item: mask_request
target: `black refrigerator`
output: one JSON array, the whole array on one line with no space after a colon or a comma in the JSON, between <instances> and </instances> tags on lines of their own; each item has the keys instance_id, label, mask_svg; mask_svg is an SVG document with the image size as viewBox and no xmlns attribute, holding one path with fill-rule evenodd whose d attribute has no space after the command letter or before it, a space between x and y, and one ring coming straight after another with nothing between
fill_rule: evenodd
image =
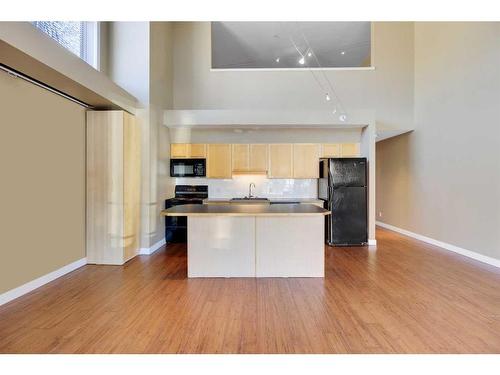
<instances>
[{"instance_id":1,"label":"black refrigerator","mask_svg":"<svg viewBox=\"0 0 500 375\"><path fill-rule=\"evenodd\" d=\"M325 235L327 244L334 246L349 246L366 245L368 241L367 202L367 158L329 158L320 160L320 178L318 184L318 197L324 201L324 207L332 213L325 217Z\"/></svg>"}]
</instances>

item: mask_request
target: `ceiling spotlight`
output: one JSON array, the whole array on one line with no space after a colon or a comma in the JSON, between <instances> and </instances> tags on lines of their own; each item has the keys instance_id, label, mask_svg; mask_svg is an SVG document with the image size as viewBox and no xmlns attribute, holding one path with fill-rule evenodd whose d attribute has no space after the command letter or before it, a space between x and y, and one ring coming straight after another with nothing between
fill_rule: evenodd
<instances>
[{"instance_id":1,"label":"ceiling spotlight","mask_svg":"<svg viewBox=\"0 0 500 375\"><path fill-rule=\"evenodd\" d=\"M312 52L308 52L307 55L309 57L313 56L312 55Z\"/></svg>"},{"instance_id":2,"label":"ceiling spotlight","mask_svg":"<svg viewBox=\"0 0 500 375\"><path fill-rule=\"evenodd\" d=\"M302 56L298 61L299 64L304 65L305 63L305 58Z\"/></svg>"},{"instance_id":3,"label":"ceiling spotlight","mask_svg":"<svg viewBox=\"0 0 500 375\"><path fill-rule=\"evenodd\" d=\"M276 63L279 63L280 62L280 58L278 56L275 60Z\"/></svg>"},{"instance_id":4,"label":"ceiling spotlight","mask_svg":"<svg viewBox=\"0 0 500 375\"><path fill-rule=\"evenodd\" d=\"M326 101L330 101L331 99L328 93L326 93Z\"/></svg>"},{"instance_id":5,"label":"ceiling spotlight","mask_svg":"<svg viewBox=\"0 0 500 375\"><path fill-rule=\"evenodd\" d=\"M345 114L341 114L339 117L339 119L341 122L345 122L347 120L347 116Z\"/></svg>"},{"instance_id":6,"label":"ceiling spotlight","mask_svg":"<svg viewBox=\"0 0 500 375\"><path fill-rule=\"evenodd\" d=\"M335 107L332 112L332 114L336 114L337 110Z\"/></svg>"},{"instance_id":7,"label":"ceiling spotlight","mask_svg":"<svg viewBox=\"0 0 500 375\"><path fill-rule=\"evenodd\" d=\"M346 52L345 51L341 51L341 55L345 55Z\"/></svg>"}]
</instances>

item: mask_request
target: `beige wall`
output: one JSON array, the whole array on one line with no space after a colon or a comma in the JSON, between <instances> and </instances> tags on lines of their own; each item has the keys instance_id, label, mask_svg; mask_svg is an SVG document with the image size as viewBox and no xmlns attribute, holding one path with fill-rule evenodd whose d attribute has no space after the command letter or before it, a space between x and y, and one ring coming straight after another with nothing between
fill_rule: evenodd
<instances>
[{"instance_id":1,"label":"beige wall","mask_svg":"<svg viewBox=\"0 0 500 375\"><path fill-rule=\"evenodd\" d=\"M83 107L24 81L0 72L0 168L2 172L0 202L1 211L0 284L0 294L85 257L85 113Z\"/></svg>"},{"instance_id":2,"label":"beige wall","mask_svg":"<svg viewBox=\"0 0 500 375\"><path fill-rule=\"evenodd\" d=\"M415 132L377 143L377 213L382 213L378 220L416 233L488 256L500 259L500 32L500 23L415 23Z\"/></svg>"}]
</instances>

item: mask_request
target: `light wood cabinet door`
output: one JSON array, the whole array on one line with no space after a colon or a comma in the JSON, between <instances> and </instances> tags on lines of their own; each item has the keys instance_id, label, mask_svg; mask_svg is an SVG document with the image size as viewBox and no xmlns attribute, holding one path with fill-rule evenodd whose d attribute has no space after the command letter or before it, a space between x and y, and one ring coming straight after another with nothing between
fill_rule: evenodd
<instances>
[{"instance_id":1,"label":"light wood cabinet door","mask_svg":"<svg viewBox=\"0 0 500 375\"><path fill-rule=\"evenodd\" d=\"M170 154L171 158L187 158L188 156L188 144L171 144L170 149Z\"/></svg>"},{"instance_id":2,"label":"light wood cabinet door","mask_svg":"<svg viewBox=\"0 0 500 375\"><path fill-rule=\"evenodd\" d=\"M171 149L170 154L171 158L206 158L206 144L195 144L179 143L177 144L171 144Z\"/></svg>"},{"instance_id":3,"label":"light wood cabinet door","mask_svg":"<svg viewBox=\"0 0 500 375\"><path fill-rule=\"evenodd\" d=\"M250 158L250 146L247 144L232 144L232 172L246 172L249 170Z\"/></svg>"},{"instance_id":4,"label":"light wood cabinet door","mask_svg":"<svg viewBox=\"0 0 500 375\"><path fill-rule=\"evenodd\" d=\"M293 178L293 148L292 144L269 144L269 178Z\"/></svg>"},{"instance_id":5,"label":"light wood cabinet door","mask_svg":"<svg viewBox=\"0 0 500 375\"><path fill-rule=\"evenodd\" d=\"M340 149L340 144L336 143L331 143L333 144L322 144L322 146L321 157L328 158L334 158L339 157L341 156Z\"/></svg>"},{"instance_id":6,"label":"light wood cabinet door","mask_svg":"<svg viewBox=\"0 0 500 375\"><path fill-rule=\"evenodd\" d=\"M318 144L293 144L293 178L319 178L319 162L320 148Z\"/></svg>"},{"instance_id":7,"label":"light wood cabinet door","mask_svg":"<svg viewBox=\"0 0 500 375\"><path fill-rule=\"evenodd\" d=\"M207 178L232 178L232 155L231 144L209 144L207 147Z\"/></svg>"},{"instance_id":8,"label":"light wood cabinet door","mask_svg":"<svg viewBox=\"0 0 500 375\"><path fill-rule=\"evenodd\" d=\"M356 157L360 156L360 144L358 143L344 143L342 144L341 145L341 157Z\"/></svg>"},{"instance_id":9,"label":"light wood cabinet door","mask_svg":"<svg viewBox=\"0 0 500 375\"><path fill-rule=\"evenodd\" d=\"M250 171L261 172L267 173L268 169L268 144L250 144L249 149L250 154L249 161L249 167Z\"/></svg>"},{"instance_id":10,"label":"light wood cabinet door","mask_svg":"<svg viewBox=\"0 0 500 375\"><path fill-rule=\"evenodd\" d=\"M206 158L206 145L204 144L189 144L188 147L188 157L193 158Z\"/></svg>"}]
</instances>

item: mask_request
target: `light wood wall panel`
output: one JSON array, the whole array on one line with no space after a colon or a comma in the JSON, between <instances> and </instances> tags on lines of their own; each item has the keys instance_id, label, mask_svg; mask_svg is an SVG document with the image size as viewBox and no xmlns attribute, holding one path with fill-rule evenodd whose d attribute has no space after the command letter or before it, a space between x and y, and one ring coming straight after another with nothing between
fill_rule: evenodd
<instances>
[{"instance_id":1,"label":"light wood wall panel","mask_svg":"<svg viewBox=\"0 0 500 375\"><path fill-rule=\"evenodd\" d=\"M124 173L124 234L123 238L124 256L125 261L130 259L137 255L140 247L140 240L139 236L140 230L140 202L141 194L140 190L141 172L141 135L140 128L134 117L128 113L124 113L124 166L123 164Z\"/></svg>"},{"instance_id":2,"label":"light wood wall panel","mask_svg":"<svg viewBox=\"0 0 500 375\"><path fill-rule=\"evenodd\" d=\"M139 247L140 182L140 132L133 116L121 111L88 111L87 116L87 258L89 263L102 264L122 264L137 254Z\"/></svg>"}]
</instances>

